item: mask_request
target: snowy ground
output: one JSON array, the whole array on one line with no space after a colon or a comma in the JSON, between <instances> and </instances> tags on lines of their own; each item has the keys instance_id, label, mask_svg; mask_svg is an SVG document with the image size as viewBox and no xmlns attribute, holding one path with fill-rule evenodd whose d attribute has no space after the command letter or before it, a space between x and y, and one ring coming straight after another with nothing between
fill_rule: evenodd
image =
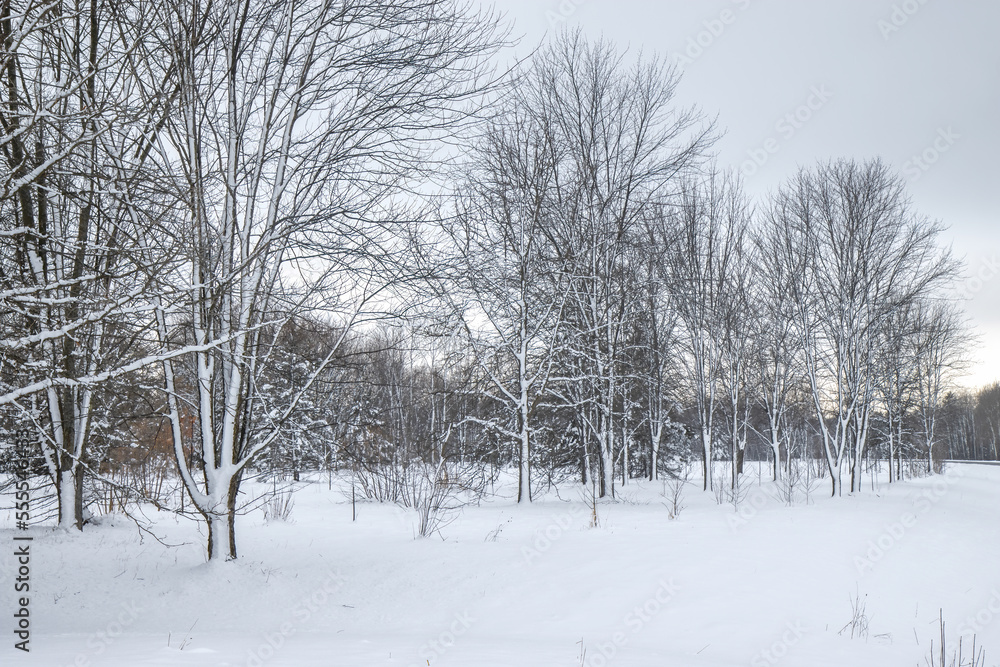
<instances>
[{"instance_id":1,"label":"snowy ground","mask_svg":"<svg viewBox=\"0 0 1000 667\"><path fill-rule=\"evenodd\" d=\"M324 484L307 484L297 493L290 523L265 523L259 510L242 518L238 534L241 558L234 563L205 564L203 538L192 523L163 513L155 517L157 535L171 547L139 533L128 519L117 519L74 536L43 528L31 528L31 653L13 649L13 536L9 516L0 525L0 609L6 619L0 665L133 667L138 665L359 666L708 666L759 665L880 667L922 664L939 637L938 612L943 609L950 649L964 630L966 652L973 631L987 651L986 666L1000 663L1000 533L996 525L1000 494L1000 467L964 465L950 473L838 499L825 498L825 484L815 490L811 504L788 507L770 497L767 485L752 489L739 512L692 486L679 519L669 520L660 484L630 483L618 502L599 505L599 528L589 528L590 514L577 490L568 489L525 508L503 499L468 508L437 538L413 539L414 514L395 507L363 503L353 524L350 504ZM839 632L850 620L855 596L865 603L868 639Z\"/></svg>"}]
</instances>

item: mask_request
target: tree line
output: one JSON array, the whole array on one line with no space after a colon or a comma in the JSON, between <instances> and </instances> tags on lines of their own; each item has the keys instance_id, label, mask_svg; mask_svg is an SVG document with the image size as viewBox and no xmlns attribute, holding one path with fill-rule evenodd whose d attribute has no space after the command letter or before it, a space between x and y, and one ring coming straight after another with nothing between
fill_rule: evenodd
<instances>
[{"instance_id":1,"label":"tree line","mask_svg":"<svg viewBox=\"0 0 1000 667\"><path fill-rule=\"evenodd\" d=\"M563 32L505 72L493 67L510 34L499 17L445 0L366 1L273 0L243 4L153 1L40 3L5 0L0 7L2 192L0 196L0 402L6 439L29 431L33 450L7 448L6 461L28 457L53 490L60 527L83 528L88 504L153 502L164 509L193 513L207 523L209 558L236 558L235 516L246 504L242 481L261 472L346 471L367 497L411 503L423 483L483 488L506 468L517 472L517 501L529 503L539 487L578 479L602 499L639 476L654 480L700 458L703 488L739 484L746 460L768 460L775 481L798 460L821 461L834 494L861 490L866 464L887 461L891 480L932 468L945 456L996 457L996 387L974 396L952 390L968 341L960 309L946 297L960 265L940 243L941 225L912 210L902 179L880 160L833 160L802 169L773 194L755 201L711 156L718 128L702 111L677 104L678 71L660 57L633 58L611 43ZM730 462L719 479L716 461Z\"/></svg>"}]
</instances>

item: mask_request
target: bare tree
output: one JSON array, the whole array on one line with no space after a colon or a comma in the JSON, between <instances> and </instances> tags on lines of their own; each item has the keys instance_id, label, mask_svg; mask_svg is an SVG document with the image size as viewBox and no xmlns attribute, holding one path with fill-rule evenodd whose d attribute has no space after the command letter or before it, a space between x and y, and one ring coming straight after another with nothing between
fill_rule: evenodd
<instances>
[{"instance_id":1,"label":"bare tree","mask_svg":"<svg viewBox=\"0 0 1000 667\"><path fill-rule=\"evenodd\" d=\"M970 341L960 318L960 314L953 304L947 302L931 303L917 303L914 315L913 339L914 383L916 391L916 409L918 417L919 431L927 457L928 472L940 471L940 463L936 467L934 450L938 434L937 429L938 419L950 380L963 369L965 362L964 353Z\"/></svg>"},{"instance_id":2,"label":"bare tree","mask_svg":"<svg viewBox=\"0 0 1000 667\"><path fill-rule=\"evenodd\" d=\"M746 217L737 185L730 177L713 171L702 181L689 181L674 209L678 239L668 265L673 302L682 330L683 360L690 398L694 406L703 462L703 489L712 489L713 441L716 435L715 420L722 391L720 382L726 358L722 345L725 332L725 313L728 290L735 277Z\"/></svg>"},{"instance_id":3,"label":"bare tree","mask_svg":"<svg viewBox=\"0 0 1000 667\"><path fill-rule=\"evenodd\" d=\"M977 394L974 415L975 432L974 436L979 445L980 450L984 453L989 452L990 460L1000 460L1000 383L995 382L981 389Z\"/></svg>"},{"instance_id":4,"label":"bare tree","mask_svg":"<svg viewBox=\"0 0 1000 667\"><path fill-rule=\"evenodd\" d=\"M756 361L758 340L754 335L753 323L757 318L756 305L751 296L752 267L754 263L751 246L745 239L753 217L751 206L738 182L734 182L726 193L722 205L727 229L732 231L727 243L731 258L727 276L721 287L718 316L720 320L721 386L726 397L723 411L727 418L730 439L731 485L735 490L742 473L750 426L750 412L755 400L755 387L751 380L751 366Z\"/></svg>"},{"instance_id":5,"label":"bare tree","mask_svg":"<svg viewBox=\"0 0 1000 667\"><path fill-rule=\"evenodd\" d=\"M554 360L563 306L566 299L565 274L559 270L550 239L543 231L558 213L554 196L559 156L548 118L533 114L524 100L516 98L499 111L476 146L469 171L460 188L455 219L445 226L455 268L453 277L440 285L450 313L457 317L488 386L487 395L507 412L506 419L491 419L486 425L516 445L518 468L518 502L531 502L531 460L534 412L544 396Z\"/></svg>"},{"instance_id":6,"label":"bare tree","mask_svg":"<svg viewBox=\"0 0 1000 667\"><path fill-rule=\"evenodd\" d=\"M565 271L571 276L567 314L579 372L565 380L586 392L576 400L580 416L597 448L601 497L614 494L614 468L616 457L617 402L622 396L624 338L630 311L637 307L636 294L628 289L629 248L649 208L668 194L677 177L693 167L711 141L711 129L696 110L676 108L674 96L679 77L675 69L661 60L641 61L628 69L622 65L623 56L607 43L588 44L579 32L561 34L536 57L529 85L536 109L550 119L562 156L557 203L563 213L549 233Z\"/></svg>"},{"instance_id":7,"label":"bare tree","mask_svg":"<svg viewBox=\"0 0 1000 667\"><path fill-rule=\"evenodd\" d=\"M935 243L941 227L911 212L902 181L878 160L862 164L844 160L822 164L812 171L804 170L777 195L784 200L782 225L793 253L806 259L806 270L796 294L797 317L807 373L826 454L833 495L841 494L841 472L844 461L851 460L851 490L861 489L861 468L872 422L876 384L875 366L884 322L895 311L932 292L953 274L955 264Z\"/></svg>"},{"instance_id":8,"label":"bare tree","mask_svg":"<svg viewBox=\"0 0 1000 667\"><path fill-rule=\"evenodd\" d=\"M677 312L673 305L667 268L673 244L677 241L670 217L658 206L645 219L642 236L637 239L637 256L633 266L642 272L639 279L641 300L635 323L638 359L631 364L635 378L640 386L641 404L649 434L649 465L648 476L651 482L658 479L661 449L669 432L674 425L670 415L676 404L676 386L679 382L677 364L675 358L678 348L678 321Z\"/></svg>"},{"instance_id":9,"label":"bare tree","mask_svg":"<svg viewBox=\"0 0 1000 667\"><path fill-rule=\"evenodd\" d=\"M158 312L160 343L165 351L181 343L197 347L190 360L197 380L191 395L179 394L173 360L163 362L176 460L189 495L209 525L209 559L237 557L234 521L241 479L247 466L279 437L282 427L355 324L386 312L389 290L412 277L403 261L405 217L397 198L433 167L432 154L466 117L465 108L482 84L484 58L499 44L494 17L474 14L446 0L390 2L275 0L267 3L225 4L177 3L158 16L163 60L150 78L170 77L180 83L159 148L161 161L169 166L181 202L176 223L189 244L185 268L175 274L180 298ZM326 312L343 334L295 394L271 412L261 375L271 361L271 338L262 334L305 311ZM195 406L197 428L189 445L180 427L180 402Z\"/></svg>"},{"instance_id":10,"label":"bare tree","mask_svg":"<svg viewBox=\"0 0 1000 667\"><path fill-rule=\"evenodd\" d=\"M789 442L787 434L791 395L802 376L801 359L801 342L796 335L796 321L795 300L800 281L805 269L805 255L801 255L788 245L790 239L783 225L787 217L786 200L769 201L769 209L762 212L754 240L757 261L752 264L751 270L753 277L751 287L755 304L753 329L756 342L752 374L759 398L766 414L767 426L766 438L773 457L774 465L773 476L775 481L780 480L783 444L788 453Z\"/></svg>"},{"instance_id":11,"label":"bare tree","mask_svg":"<svg viewBox=\"0 0 1000 667\"><path fill-rule=\"evenodd\" d=\"M107 384L152 361L140 343L151 320L148 298L169 259L170 240L157 230L160 223L154 211L163 210L164 198L145 163L145 149L159 113L136 94L129 61L136 55L134 45L150 33L127 19L136 6L93 1L71 5L4 2L0 8L0 38L5 43L0 62L5 78L0 105L3 157L3 230L0 234L4 262L0 272L0 302L13 327L4 332L0 347L7 384L0 402L15 405L36 428L59 501L59 526L83 527L83 484L95 418L110 395ZM155 249L145 241L158 236Z\"/></svg>"},{"instance_id":12,"label":"bare tree","mask_svg":"<svg viewBox=\"0 0 1000 667\"><path fill-rule=\"evenodd\" d=\"M875 364L876 378L876 396L881 404L885 420L885 431L884 436L888 446L889 474L890 483L901 478L904 440L904 425L911 406L914 393L915 365L913 358L913 313L916 304L908 304L888 314L883 323L881 340Z\"/></svg>"}]
</instances>

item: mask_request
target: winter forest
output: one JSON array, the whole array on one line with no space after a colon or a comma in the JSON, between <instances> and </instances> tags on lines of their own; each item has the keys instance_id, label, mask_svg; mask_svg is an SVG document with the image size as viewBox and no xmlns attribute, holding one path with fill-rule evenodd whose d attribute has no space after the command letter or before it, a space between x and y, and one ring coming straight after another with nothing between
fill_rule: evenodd
<instances>
[{"instance_id":1,"label":"winter forest","mask_svg":"<svg viewBox=\"0 0 1000 667\"><path fill-rule=\"evenodd\" d=\"M977 546L994 560L971 565L965 588L933 579L946 565L900 514L922 496L918 528L940 520L944 543L959 544L982 524L959 503L995 503L997 469L958 461L1000 461L1000 383L971 390L960 385L974 339L953 289L966 267L949 247L946 225L914 207L906 178L880 157L845 155L804 165L766 196L749 195L740 173L715 159L724 124L709 110L677 102L682 73L669 58L568 29L555 30L523 59L509 56L517 28L491 7L440 0L92 1L6 0L0 4L0 502L5 542L33 534L31 650L53 661L32 663L26 646L0 649L17 664L415 664L538 665L753 664L815 664L841 641L855 664L991 665L979 645L999 630L950 631L988 601L997 540ZM738 656L671 647L669 636L693 632L706 645L726 629L688 631L680 594L650 584L643 594L668 612L625 618L623 640L612 639L624 613L610 603L604 631L538 616L536 633L568 639L519 654L507 640L491 643L457 620L465 608L435 559L461 577L500 576L495 561L542 560L552 543L582 554L521 571L516 602L541 585L548 606L568 587L567 606L590 604L587 592L659 567L670 552L746 606L757 589L742 566L783 539L844 560L842 566L804 553L791 570L804 578L778 586L831 588L800 643L790 616L768 634L731 635ZM156 612L113 635L105 619L86 626L88 595L115 609L130 596L153 609L155 593L200 612ZM274 599L295 626L276 643L241 606ZM320 587L314 549L339 575L323 608L294 614L301 591ZM17 561L3 564L5 642L18 643ZM916 613L886 581L919 576L942 586ZM895 553L880 540L883 527L895 545L922 545L914 561L875 573ZM329 648L344 626L352 643L385 621L382 646ZM395 568L421 582L424 607L393 588ZM866 579L833 589L822 573L843 566ZM156 576L168 582L204 581L204 594L154 589ZM723 527L689 549L684 525ZM495 623L513 629L520 613L507 607ZM905 629L878 633L879 615ZM434 554L454 542L465 545L453 557ZM509 540L507 556L479 553ZM336 615L380 603L351 621ZM404 634L414 648L387 649ZM678 563L662 581L686 578ZM230 644L212 645L214 627ZM957 483L963 494L934 494Z\"/></svg>"}]
</instances>

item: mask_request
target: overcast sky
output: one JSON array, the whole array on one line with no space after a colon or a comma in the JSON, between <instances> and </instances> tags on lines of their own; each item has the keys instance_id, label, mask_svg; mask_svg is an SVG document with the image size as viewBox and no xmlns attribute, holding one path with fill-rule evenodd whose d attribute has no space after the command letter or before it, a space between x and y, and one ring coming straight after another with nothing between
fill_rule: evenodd
<instances>
[{"instance_id":1,"label":"overcast sky","mask_svg":"<svg viewBox=\"0 0 1000 667\"><path fill-rule=\"evenodd\" d=\"M699 105L708 116L716 116L725 134L716 146L720 165L741 169L750 193L765 194L802 167L833 157L882 157L908 180L915 209L947 225L942 241L966 262L966 274L954 297L963 299L971 326L980 339L979 348L969 351L974 362L963 384L976 386L1000 379L1000 81L1000 2L993 0L698 0L497 0L491 4L513 21L515 34L523 38L517 51L525 54L556 29L580 26L588 36L610 39L637 54L640 50L668 56L683 70L678 103Z\"/></svg>"}]
</instances>

